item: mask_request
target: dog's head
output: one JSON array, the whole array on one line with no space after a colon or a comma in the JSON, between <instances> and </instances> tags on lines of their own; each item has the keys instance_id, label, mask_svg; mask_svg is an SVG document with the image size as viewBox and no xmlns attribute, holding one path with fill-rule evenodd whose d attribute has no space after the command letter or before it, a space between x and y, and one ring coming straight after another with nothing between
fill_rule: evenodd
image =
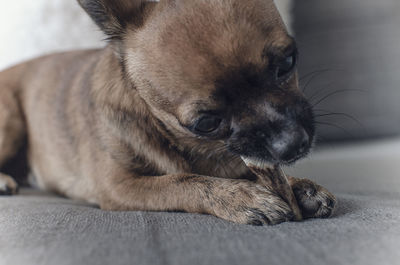
<instances>
[{"instance_id":1,"label":"dog's head","mask_svg":"<svg viewBox=\"0 0 400 265\"><path fill-rule=\"evenodd\" d=\"M314 135L313 114L310 106L299 89L296 70L297 54L296 44L288 34L277 10L272 0L162 0L158 3L130 0L80 0L81 4L108 36L115 47L127 77L134 83L140 95L148 105L152 112L179 141L184 148L202 150L206 152L216 149L230 152L243 157L271 163L291 163L307 154L312 144Z\"/></svg>"}]
</instances>

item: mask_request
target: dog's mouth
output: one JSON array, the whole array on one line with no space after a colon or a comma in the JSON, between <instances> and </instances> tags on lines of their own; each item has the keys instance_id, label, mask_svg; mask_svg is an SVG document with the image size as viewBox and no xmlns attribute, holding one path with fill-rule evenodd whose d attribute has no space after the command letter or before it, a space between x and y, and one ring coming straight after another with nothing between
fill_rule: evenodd
<instances>
[{"instance_id":1,"label":"dog's mouth","mask_svg":"<svg viewBox=\"0 0 400 265\"><path fill-rule=\"evenodd\" d=\"M273 168L271 167L278 166L289 166L293 164L299 160L305 157L308 153L309 152L305 153L302 153L295 156L287 160L282 160L272 156L271 159L267 159L251 156L246 156L242 155L240 156L243 161L247 166L252 165L259 168L264 169Z\"/></svg>"}]
</instances>

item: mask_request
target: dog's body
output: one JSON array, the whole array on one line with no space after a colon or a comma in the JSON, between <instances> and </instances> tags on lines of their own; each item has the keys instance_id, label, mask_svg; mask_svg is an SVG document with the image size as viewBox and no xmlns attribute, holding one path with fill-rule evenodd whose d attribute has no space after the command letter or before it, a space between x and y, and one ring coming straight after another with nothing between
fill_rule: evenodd
<instances>
[{"instance_id":1,"label":"dog's body","mask_svg":"<svg viewBox=\"0 0 400 265\"><path fill-rule=\"evenodd\" d=\"M280 76L279 66L275 77L265 77L272 73L266 65L272 66L271 54L294 53L294 42L288 35L271 0L252 0L245 3L239 0L220 1L198 0L162 1L158 3L142 3L120 0L112 4L107 0L83 0L79 2L110 38L110 43L105 49L59 54L40 58L0 73L0 167L14 156L23 142L27 139L29 165L39 187L71 197L95 203L108 210L140 210L163 211L177 210L212 214L230 221L257 224L282 222L293 217L290 208L271 188L260 185L241 160L244 156L268 162L292 162L307 153L314 133L311 109L297 88L296 74L292 71ZM305 217L325 217L331 214L335 198L323 188L309 181L289 178ZM17 184L8 176L0 173L0 182L5 182L4 191L15 192ZM266 125L273 134L265 132ZM265 139L268 146L259 143Z\"/></svg>"}]
</instances>

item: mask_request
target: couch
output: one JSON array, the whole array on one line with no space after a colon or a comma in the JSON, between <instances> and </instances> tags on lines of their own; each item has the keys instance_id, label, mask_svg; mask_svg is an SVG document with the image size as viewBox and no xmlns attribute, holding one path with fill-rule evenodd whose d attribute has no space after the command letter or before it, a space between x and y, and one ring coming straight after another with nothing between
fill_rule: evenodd
<instances>
[{"instance_id":1,"label":"couch","mask_svg":"<svg viewBox=\"0 0 400 265\"><path fill-rule=\"evenodd\" d=\"M328 146L315 151L311 157L296 166L285 170L290 174L302 177L308 176L333 191L338 199L338 206L333 216L328 219L317 219L300 222L290 222L277 225L260 227L234 224L211 216L184 213L142 212L108 212L100 210L96 206L25 188L17 197L0 197L0 264L29 265L27 264L60 265L87 264L99 265L115 264L156 265L160 264L185 265L221 264L316 265L400 265L400 179L398 175L400 167L400 139L392 139L363 144L356 144L332 147Z\"/></svg>"}]
</instances>

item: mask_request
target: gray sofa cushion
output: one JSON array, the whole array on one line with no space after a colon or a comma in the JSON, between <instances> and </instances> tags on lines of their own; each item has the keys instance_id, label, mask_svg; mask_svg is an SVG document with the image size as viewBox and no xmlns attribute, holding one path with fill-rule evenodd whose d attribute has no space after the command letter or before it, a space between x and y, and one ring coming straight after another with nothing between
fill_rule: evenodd
<instances>
[{"instance_id":1,"label":"gray sofa cushion","mask_svg":"<svg viewBox=\"0 0 400 265\"><path fill-rule=\"evenodd\" d=\"M347 147L334 150L320 151L314 154L312 159L304 161L295 168L287 171L300 176L310 176L337 194L338 198L338 207L333 218L286 223L275 226L257 227L233 224L211 216L180 213L119 212L106 212L90 205L26 189L20 196L0 198L0 264L37 264L54 265L91 264L95 265L118 264L153 265L163 264L184 265L210 264L299 265L377 265L400 265L400 179L398 175L400 165L400 140L395 143L390 142L376 145Z\"/></svg>"},{"instance_id":2,"label":"gray sofa cushion","mask_svg":"<svg viewBox=\"0 0 400 265\"><path fill-rule=\"evenodd\" d=\"M50 196L27 195L0 199L0 264L94 264L147 264L151 265L164 264L241 264L295 264L299 265L344 264L399 264L400 256L398 249L400 237L400 204L399 197L385 196L368 196L339 194L339 206L334 217L326 220L312 220L300 223L287 223L271 227L257 227L232 224L210 216L178 213L116 212L105 212L84 204Z\"/></svg>"}]
</instances>

